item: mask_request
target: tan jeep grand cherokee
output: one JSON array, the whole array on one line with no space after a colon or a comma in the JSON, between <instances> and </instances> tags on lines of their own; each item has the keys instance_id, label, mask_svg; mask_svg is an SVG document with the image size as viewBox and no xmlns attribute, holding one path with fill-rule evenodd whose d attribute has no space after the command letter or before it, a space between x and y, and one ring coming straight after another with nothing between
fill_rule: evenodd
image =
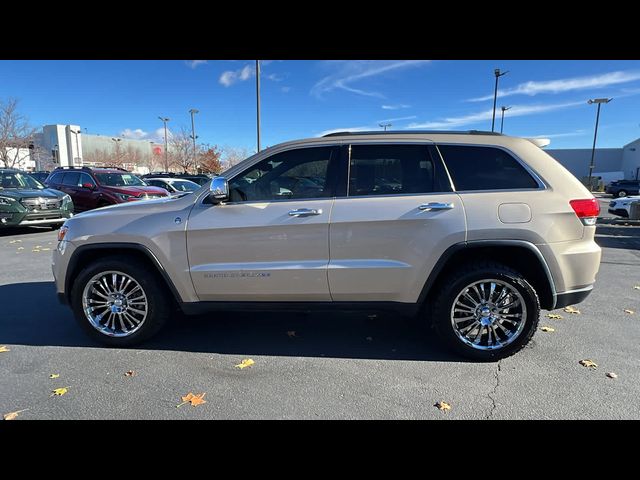
<instances>
[{"instance_id":1,"label":"tan jeep grand cherokee","mask_svg":"<svg viewBox=\"0 0 640 480\"><path fill-rule=\"evenodd\" d=\"M541 307L548 310L580 302L592 291L602 252L593 239L599 204L576 178L529 140L473 131L469 132L397 132L343 133L279 144L245 160L188 197L112 206L81 214L67 221L60 232L58 247L52 258L58 296L71 306L80 325L95 338L111 346L130 346L153 336L178 307L188 315L212 309L335 308L389 309L418 315L435 326L444 342L462 355L481 360L499 359L519 351L536 331Z\"/></svg>"}]
</instances>

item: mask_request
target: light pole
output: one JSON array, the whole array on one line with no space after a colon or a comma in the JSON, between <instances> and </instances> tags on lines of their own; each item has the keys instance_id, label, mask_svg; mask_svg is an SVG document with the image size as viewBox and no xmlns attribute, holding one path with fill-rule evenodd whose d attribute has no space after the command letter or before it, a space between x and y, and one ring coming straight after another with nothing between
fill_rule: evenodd
<instances>
[{"instance_id":1,"label":"light pole","mask_svg":"<svg viewBox=\"0 0 640 480\"><path fill-rule=\"evenodd\" d=\"M261 148L260 135L261 125L260 102L260 61L256 59L256 88L257 110L257 151L260 152Z\"/></svg>"},{"instance_id":2,"label":"light pole","mask_svg":"<svg viewBox=\"0 0 640 480\"><path fill-rule=\"evenodd\" d=\"M81 130L74 130L70 128L69 131L75 135L76 145L76 151L77 157L72 157L73 165L74 167L76 164L76 160L82 160L80 153L79 145L78 136L81 132Z\"/></svg>"},{"instance_id":3,"label":"light pole","mask_svg":"<svg viewBox=\"0 0 640 480\"><path fill-rule=\"evenodd\" d=\"M193 148L193 161L194 167L196 166L197 162L197 158L196 141L197 137L195 133L195 131L194 114L199 113L199 110L195 109L190 109L189 112L191 115L192 130Z\"/></svg>"},{"instance_id":4,"label":"light pole","mask_svg":"<svg viewBox=\"0 0 640 480\"><path fill-rule=\"evenodd\" d=\"M510 72L506 71L501 73L500 69L496 69L494 70L495 80L494 100L493 104L492 125L491 131L494 132L496 107L497 101L498 83L499 77L503 76Z\"/></svg>"},{"instance_id":5,"label":"light pole","mask_svg":"<svg viewBox=\"0 0 640 480\"><path fill-rule=\"evenodd\" d=\"M116 153L116 166L118 166L120 162L120 143L122 139L120 138L118 138L112 137L112 141L116 142L115 143Z\"/></svg>"},{"instance_id":6,"label":"light pole","mask_svg":"<svg viewBox=\"0 0 640 480\"><path fill-rule=\"evenodd\" d=\"M501 135L503 132L503 128L505 111L506 111L512 108L512 107L501 106L501 127L500 131Z\"/></svg>"},{"instance_id":7,"label":"light pole","mask_svg":"<svg viewBox=\"0 0 640 480\"><path fill-rule=\"evenodd\" d=\"M385 130L383 131L387 131L387 128L392 126L392 124L390 123L379 123L379 126Z\"/></svg>"},{"instance_id":8,"label":"light pole","mask_svg":"<svg viewBox=\"0 0 640 480\"><path fill-rule=\"evenodd\" d=\"M166 117L159 117L161 116L157 117L163 122L164 126L164 144L165 152L164 150L165 163L164 161L165 172L168 172L169 167L168 166L168 157L167 136L167 122L171 120L170 119Z\"/></svg>"},{"instance_id":9,"label":"light pole","mask_svg":"<svg viewBox=\"0 0 640 480\"><path fill-rule=\"evenodd\" d=\"M597 110L595 127L591 158L589 169L588 187L591 192L592 186L591 184L592 180L592 175L594 167L595 150L600 112L601 105L605 103L609 103L613 98L599 98L588 100L588 104L597 104Z\"/></svg>"}]
</instances>

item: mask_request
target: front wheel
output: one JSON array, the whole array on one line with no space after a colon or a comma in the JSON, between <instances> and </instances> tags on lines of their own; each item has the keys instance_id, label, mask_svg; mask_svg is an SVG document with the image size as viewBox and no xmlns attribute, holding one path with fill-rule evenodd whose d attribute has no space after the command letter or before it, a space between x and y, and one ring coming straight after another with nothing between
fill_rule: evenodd
<instances>
[{"instance_id":1,"label":"front wheel","mask_svg":"<svg viewBox=\"0 0 640 480\"><path fill-rule=\"evenodd\" d=\"M626 197L628 195L626 191L624 190L620 190L617 195L620 198Z\"/></svg>"},{"instance_id":2,"label":"front wheel","mask_svg":"<svg viewBox=\"0 0 640 480\"><path fill-rule=\"evenodd\" d=\"M92 263L79 273L71 292L71 301L76 320L89 335L100 342L109 346L122 347L132 346L148 339L159 331L169 318L171 307L166 290L157 275L153 275L153 271L136 258L122 258L110 256Z\"/></svg>"},{"instance_id":3,"label":"front wheel","mask_svg":"<svg viewBox=\"0 0 640 480\"><path fill-rule=\"evenodd\" d=\"M435 326L441 338L451 349L464 356L475 360L486 361L498 360L512 355L524 347L532 337L538 325L540 310L538 297L535 291L521 274L503 265L494 263L481 263L455 271L442 282L443 286L436 296L433 313Z\"/></svg>"}]
</instances>

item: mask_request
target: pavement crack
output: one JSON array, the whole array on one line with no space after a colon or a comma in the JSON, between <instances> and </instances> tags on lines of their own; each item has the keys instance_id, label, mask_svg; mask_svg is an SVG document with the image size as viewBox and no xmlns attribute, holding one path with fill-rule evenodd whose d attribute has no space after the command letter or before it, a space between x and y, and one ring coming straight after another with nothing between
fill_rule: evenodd
<instances>
[{"instance_id":1,"label":"pavement crack","mask_svg":"<svg viewBox=\"0 0 640 480\"><path fill-rule=\"evenodd\" d=\"M495 399L495 395L500 384L500 379L499 375L501 371L501 364L502 360L499 360L494 374L495 378L495 384L493 388L487 395L489 399L490 399L492 403L492 407L489 413L486 417L486 419L491 419L494 413L497 408L497 404Z\"/></svg>"}]
</instances>

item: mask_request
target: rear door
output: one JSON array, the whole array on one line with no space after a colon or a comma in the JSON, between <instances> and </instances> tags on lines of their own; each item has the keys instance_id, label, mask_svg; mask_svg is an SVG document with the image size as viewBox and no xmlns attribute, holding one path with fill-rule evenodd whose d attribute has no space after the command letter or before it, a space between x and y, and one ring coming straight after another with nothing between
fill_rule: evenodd
<instances>
[{"instance_id":1,"label":"rear door","mask_svg":"<svg viewBox=\"0 0 640 480\"><path fill-rule=\"evenodd\" d=\"M345 151L348 158L348 183L346 195L336 199L332 212L330 228L330 259L328 273L331 296L334 301L379 301L416 302L431 270L442 254L451 245L465 240L465 218L463 206L458 196L454 193L440 158L432 145L425 143L383 144L353 144Z\"/></svg>"}]
</instances>

